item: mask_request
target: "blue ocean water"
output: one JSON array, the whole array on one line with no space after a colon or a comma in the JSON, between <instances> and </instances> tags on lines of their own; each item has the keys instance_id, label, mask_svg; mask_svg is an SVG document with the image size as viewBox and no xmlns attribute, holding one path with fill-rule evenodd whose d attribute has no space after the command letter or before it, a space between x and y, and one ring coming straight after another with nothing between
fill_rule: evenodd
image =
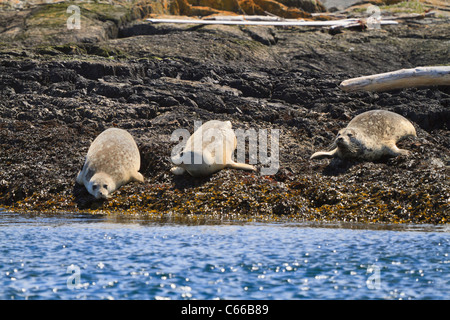
<instances>
[{"instance_id":1,"label":"blue ocean water","mask_svg":"<svg viewBox=\"0 0 450 320\"><path fill-rule=\"evenodd\" d=\"M47 215L13 214L2 211L0 215L0 299L279 299L450 299L450 226L408 226L393 230L371 226L294 223L228 223L198 225L162 223L140 219L114 219L108 216Z\"/></svg>"}]
</instances>

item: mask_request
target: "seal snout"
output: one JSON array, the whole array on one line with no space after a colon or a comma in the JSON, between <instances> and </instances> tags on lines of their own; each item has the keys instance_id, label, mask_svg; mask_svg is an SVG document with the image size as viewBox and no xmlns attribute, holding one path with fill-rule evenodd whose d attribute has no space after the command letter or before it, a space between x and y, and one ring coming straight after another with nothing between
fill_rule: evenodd
<instances>
[{"instance_id":1,"label":"seal snout","mask_svg":"<svg viewBox=\"0 0 450 320\"><path fill-rule=\"evenodd\" d=\"M93 193L96 199L107 199L109 195L109 193L107 187L102 187L97 185L93 185L92 187Z\"/></svg>"},{"instance_id":2,"label":"seal snout","mask_svg":"<svg viewBox=\"0 0 450 320\"><path fill-rule=\"evenodd\" d=\"M345 136L339 134L336 139L335 141L336 143L339 147L343 147L347 145L348 145L348 144L347 140Z\"/></svg>"},{"instance_id":3,"label":"seal snout","mask_svg":"<svg viewBox=\"0 0 450 320\"><path fill-rule=\"evenodd\" d=\"M108 197L108 192L106 191L99 191L96 195L96 199L107 199Z\"/></svg>"},{"instance_id":4,"label":"seal snout","mask_svg":"<svg viewBox=\"0 0 450 320\"><path fill-rule=\"evenodd\" d=\"M114 188L111 188L113 185L110 180L109 177L105 176L104 177L102 173L95 175L91 180L89 184L88 191L97 199L107 199Z\"/></svg>"}]
</instances>

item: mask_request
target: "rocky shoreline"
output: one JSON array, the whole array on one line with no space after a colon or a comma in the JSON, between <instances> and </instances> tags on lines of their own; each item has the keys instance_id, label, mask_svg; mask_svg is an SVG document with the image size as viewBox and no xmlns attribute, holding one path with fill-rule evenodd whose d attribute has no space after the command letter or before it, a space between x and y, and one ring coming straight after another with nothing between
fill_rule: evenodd
<instances>
[{"instance_id":1,"label":"rocky shoreline","mask_svg":"<svg viewBox=\"0 0 450 320\"><path fill-rule=\"evenodd\" d=\"M162 25L136 21L119 27L117 38L91 42L37 43L2 42L0 48L0 206L7 210L49 212L117 212L127 214L197 217L211 215L218 218L273 219L287 218L295 220L399 223L448 223L450 190L448 179L450 159L450 87L416 88L377 93L345 93L337 87L341 81L352 77L426 65L449 64L450 19L442 17L403 21L400 25L384 27L380 30L347 30L334 34L322 29L228 26ZM169 140L174 129L185 128L192 132L195 120L207 121L214 119L231 121L234 129L280 129L280 167L276 175L266 176L255 173L233 170L225 170L203 179L170 175L170 151L177 144ZM309 160L311 154L330 145L339 129L357 114L372 109L382 109L396 112L411 120L417 131L418 139L408 139L399 144L413 155L376 162L352 162L337 160ZM106 202L96 202L83 188L74 184L91 141L107 127L119 127L127 130L134 136L140 150L142 162L140 171L147 180L142 184L132 183L123 187Z\"/></svg>"}]
</instances>

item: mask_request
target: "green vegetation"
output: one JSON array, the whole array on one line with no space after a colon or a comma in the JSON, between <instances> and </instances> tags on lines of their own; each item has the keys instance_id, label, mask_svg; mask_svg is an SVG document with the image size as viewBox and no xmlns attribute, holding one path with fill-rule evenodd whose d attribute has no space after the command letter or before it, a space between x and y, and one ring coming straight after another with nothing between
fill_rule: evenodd
<instances>
[{"instance_id":1,"label":"green vegetation","mask_svg":"<svg viewBox=\"0 0 450 320\"><path fill-rule=\"evenodd\" d=\"M395 4L391 5L383 6L380 7L381 10L386 10L395 13L401 13L399 12L408 13L422 13L426 10L425 9L424 5L419 1L417 0L413 0L415 1L405 1Z\"/></svg>"},{"instance_id":2,"label":"green vegetation","mask_svg":"<svg viewBox=\"0 0 450 320\"><path fill-rule=\"evenodd\" d=\"M16 27L12 29L15 32L4 32L0 34L0 41L20 41L27 45L52 44L59 44L69 42L77 42L85 38L93 40L101 40L115 36L119 27L137 17L140 17L140 11L134 9L132 3L125 2L119 5L104 3L65 2L61 3L45 4L36 6L23 12L20 16L12 17L13 23ZM76 13L67 10L71 4L78 7L80 11L80 25L81 29L76 29L72 30L67 28L68 19Z\"/></svg>"},{"instance_id":3,"label":"green vegetation","mask_svg":"<svg viewBox=\"0 0 450 320\"><path fill-rule=\"evenodd\" d=\"M420 14L424 13L426 9L424 5L418 0L412 1L405 1L395 4L389 5L379 6L380 10L384 12L395 13L416 13ZM352 8L351 11L355 14L365 14L369 5Z\"/></svg>"},{"instance_id":4,"label":"green vegetation","mask_svg":"<svg viewBox=\"0 0 450 320\"><path fill-rule=\"evenodd\" d=\"M82 18L86 18L89 20L112 21L118 24L130 19L131 15L129 8L121 5L112 5L105 3L94 3L72 2L65 2L63 3L59 3L40 6L34 9L27 20L27 24L34 26L45 27L51 27L60 26L65 24L70 14L67 12L67 8L71 5L77 5L80 9L80 14Z\"/></svg>"},{"instance_id":5,"label":"green vegetation","mask_svg":"<svg viewBox=\"0 0 450 320\"><path fill-rule=\"evenodd\" d=\"M41 28L53 28L60 27L64 25L66 21L68 16L66 12L68 5L64 3L58 3L44 6L40 6L33 10L26 22L28 26L32 27Z\"/></svg>"}]
</instances>

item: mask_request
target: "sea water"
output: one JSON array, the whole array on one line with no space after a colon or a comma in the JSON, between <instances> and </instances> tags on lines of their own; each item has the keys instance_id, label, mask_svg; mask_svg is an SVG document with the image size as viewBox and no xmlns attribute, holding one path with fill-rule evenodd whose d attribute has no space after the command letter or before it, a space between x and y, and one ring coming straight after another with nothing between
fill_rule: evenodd
<instances>
[{"instance_id":1,"label":"sea water","mask_svg":"<svg viewBox=\"0 0 450 320\"><path fill-rule=\"evenodd\" d=\"M409 225L393 229L389 226L297 223L239 223L227 222L197 225L189 224L160 223L146 219L113 219L109 216L49 215L14 214L3 211L0 215L0 299L247 299L450 299L450 226L421 226Z\"/></svg>"}]
</instances>

